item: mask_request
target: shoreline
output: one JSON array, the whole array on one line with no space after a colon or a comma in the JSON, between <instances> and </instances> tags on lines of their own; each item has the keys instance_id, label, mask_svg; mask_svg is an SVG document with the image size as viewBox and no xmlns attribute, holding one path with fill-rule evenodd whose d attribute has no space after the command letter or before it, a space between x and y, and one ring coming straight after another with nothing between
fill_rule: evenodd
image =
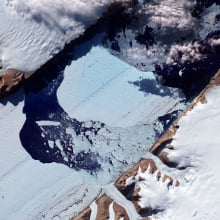
<instances>
[{"instance_id":1,"label":"shoreline","mask_svg":"<svg viewBox=\"0 0 220 220\"><path fill-rule=\"evenodd\" d=\"M200 102L203 104L207 103L205 95L209 89L214 87L220 85L220 70L219 70L211 79L208 85L200 92L198 96L194 98L192 102L182 113L153 145L149 150L149 152L156 156L163 164L169 167L170 162L168 158L168 153L163 154L159 153L164 150L168 142L171 142L179 127L178 126L179 121L188 114L188 112L192 111L196 105ZM168 187L172 186L175 188L182 184L178 181L169 176L163 174L158 170L157 172L156 162L151 159L141 158L139 162L137 163L130 169L117 178L115 182L113 183L116 189L120 191L122 196L130 193L131 189L125 185L129 184L126 182L133 176L137 176L138 169L141 169L143 173L147 171L152 174L152 178L156 175L157 180L163 182L161 183L167 184ZM97 203L97 200L102 198L103 196L102 194L99 198L95 198L91 203L76 216L70 219L73 220L89 220L91 215L92 211L90 207L92 203ZM142 210L138 205L136 199L140 198L139 197L140 188L133 192L134 195L131 198L131 202L133 202L134 206L139 214L147 210ZM97 214L96 219L105 219L101 218L105 212L105 216L109 216L110 212L109 210L110 204ZM139 218L142 220L150 220L153 218L147 217L145 218ZM184 167L177 167L173 167L180 170ZM172 145L168 147L172 150ZM130 218L123 218L126 219L135 220ZM129 217L128 213L125 214ZM116 216L118 214L115 212ZM153 212L153 210L150 211ZM120 219L116 218L118 220Z\"/></svg>"}]
</instances>

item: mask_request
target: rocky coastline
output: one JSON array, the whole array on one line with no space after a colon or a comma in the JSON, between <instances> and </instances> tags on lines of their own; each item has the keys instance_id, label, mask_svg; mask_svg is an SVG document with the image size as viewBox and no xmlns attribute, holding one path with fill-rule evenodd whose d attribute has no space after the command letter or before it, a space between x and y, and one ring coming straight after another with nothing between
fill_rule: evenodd
<instances>
[{"instance_id":1,"label":"rocky coastline","mask_svg":"<svg viewBox=\"0 0 220 220\"><path fill-rule=\"evenodd\" d=\"M116 180L114 184L117 189L128 201L132 202L141 220L155 220L152 216L162 211L163 210L152 209L152 207L145 207L139 202L144 199L140 193L141 190L139 186L140 184L144 184L147 189L149 179L154 179L161 184L166 185L168 190L174 190L180 186L181 182L178 180L161 172L157 167L158 162L150 158L148 159L142 158L135 166L123 174ZM170 145L171 142L179 127L179 121L195 108L194 107L199 103L205 104L206 102L205 94L207 93L209 89L214 87L220 85L220 69L209 83L192 102L188 107L173 123L169 128L155 143L150 149L149 151L154 155L166 166L178 169L179 170L186 168L181 166L175 162L169 160L169 155L166 150L175 150L174 146ZM114 200L104 194L103 194L92 202L96 203L98 211L95 218L97 220L104 220L109 218L110 214L110 206L112 203L115 204ZM90 206L80 212L78 216L73 217L72 220L90 220L92 215L92 210ZM134 220L129 218L125 207L120 206L121 213L117 213L115 208L114 210L115 216L120 216L114 219ZM100 201L104 201L101 204Z\"/></svg>"}]
</instances>

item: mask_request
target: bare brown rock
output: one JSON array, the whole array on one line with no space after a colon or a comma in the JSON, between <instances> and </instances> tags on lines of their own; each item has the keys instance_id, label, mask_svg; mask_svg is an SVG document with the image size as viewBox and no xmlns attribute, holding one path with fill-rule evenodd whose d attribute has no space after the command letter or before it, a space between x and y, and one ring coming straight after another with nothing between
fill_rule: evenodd
<instances>
[{"instance_id":1,"label":"bare brown rock","mask_svg":"<svg viewBox=\"0 0 220 220\"><path fill-rule=\"evenodd\" d=\"M126 211L125 208L124 208L115 202L114 202L112 198L111 198L105 194L99 198L95 200L95 201L97 205L97 211L96 220L104 220L109 219L110 215L109 209L111 204L113 205L113 210L115 214L115 220L119 220L122 218L125 220L130 220ZM79 215L71 219L72 220L90 220L91 215L92 211L90 207L88 207L82 211Z\"/></svg>"},{"instance_id":2,"label":"bare brown rock","mask_svg":"<svg viewBox=\"0 0 220 220\"><path fill-rule=\"evenodd\" d=\"M169 176L165 175L164 174L162 181L163 183L168 182L168 185L172 185L173 183L173 178Z\"/></svg>"},{"instance_id":3,"label":"bare brown rock","mask_svg":"<svg viewBox=\"0 0 220 220\"><path fill-rule=\"evenodd\" d=\"M91 213L91 209L88 207L82 211L79 215L71 219L72 220L90 220Z\"/></svg>"},{"instance_id":4,"label":"bare brown rock","mask_svg":"<svg viewBox=\"0 0 220 220\"><path fill-rule=\"evenodd\" d=\"M169 164L170 162L168 158L168 153L166 152L162 152L160 153L159 153L158 157L159 157L161 161L165 164Z\"/></svg>"},{"instance_id":5,"label":"bare brown rock","mask_svg":"<svg viewBox=\"0 0 220 220\"><path fill-rule=\"evenodd\" d=\"M115 220L120 220L120 218L123 218L125 220L130 220L126 211L124 208L115 202L114 202L112 198L111 198L105 194L98 199L96 201L98 209L97 212L96 220L104 220L109 219L109 214L110 216L109 209L111 204L113 203L113 209L115 213Z\"/></svg>"},{"instance_id":6,"label":"bare brown rock","mask_svg":"<svg viewBox=\"0 0 220 220\"><path fill-rule=\"evenodd\" d=\"M154 161L151 159L142 159L131 169L126 172L115 182L115 186L121 191L123 192L126 188L126 181L129 177L136 176L139 168L140 167L142 172L145 172L148 168L150 164L150 173L153 174L157 169L157 168Z\"/></svg>"},{"instance_id":7,"label":"bare brown rock","mask_svg":"<svg viewBox=\"0 0 220 220\"><path fill-rule=\"evenodd\" d=\"M23 72L15 69L8 69L5 71L0 73L0 98L6 97L14 92L23 85L24 82L29 80L33 77L35 72L29 72L24 74ZM1 65L1 62L0 64ZM0 68L1 70L1 67Z\"/></svg>"},{"instance_id":8,"label":"bare brown rock","mask_svg":"<svg viewBox=\"0 0 220 220\"><path fill-rule=\"evenodd\" d=\"M23 82L24 78L24 74L21 72L17 70L13 69L9 69L4 72L0 74L0 98L8 95L15 91Z\"/></svg>"},{"instance_id":9,"label":"bare brown rock","mask_svg":"<svg viewBox=\"0 0 220 220\"><path fill-rule=\"evenodd\" d=\"M169 143L172 139L175 133L176 133L177 127L178 126L171 126L168 131L164 133L156 142L150 149L150 152L154 153L155 152L160 148L167 143Z\"/></svg>"},{"instance_id":10,"label":"bare brown rock","mask_svg":"<svg viewBox=\"0 0 220 220\"><path fill-rule=\"evenodd\" d=\"M105 220L109 218L109 208L110 204L114 201L111 198L104 194L103 196L102 196L98 199L96 201L98 207L96 220Z\"/></svg>"},{"instance_id":11,"label":"bare brown rock","mask_svg":"<svg viewBox=\"0 0 220 220\"><path fill-rule=\"evenodd\" d=\"M176 187L177 187L181 184L180 183L177 179L175 186Z\"/></svg>"},{"instance_id":12,"label":"bare brown rock","mask_svg":"<svg viewBox=\"0 0 220 220\"><path fill-rule=\"evenodd\" d=\"M126 172L120 177L116 180L115 185L123 195L127 196L130 194L129 200L131 200L135 206L136 210L139 214L146 212L150 213L151 208L146 207L142 208L139 204L140 196L140 188L135 188L135 176L137 175L139 168L144 172L149 168L149 174L154 174L157 170L156 177L157 181L160 181L168 186L172 185L177 188L180 184L179 180L174 181L172 177L165 175L158 171L155 162L151 159L141 159L134 167L130 169ZM170 127L157 141L150 149L150 152L158 156L163 163L169 165L173 162L168 159L169 151L175 150L174 146L170 144L176 132L179 127L178 124L182 117L183 117L196 106L199 101L204 105L207 101L205 95L208 89L212 87L220 84L220 69L217 74L212 78L210 82L200 94L195 98L191 104L179 117ZM109 207L113 200L107 196L103 195L104 197L97 200L98 212L96 220L102 220L106 219L109 215ZM123 216L125 220L129 219L125 209L118 204L114 203L113 207L116 216L114 220L118 220ZM130 185L126 185L126 179L134 177L134 181ZM151 217L145 217L141 220L151 220ZM143 177L139 177L138 181L145 181ZM79 218L73 220L88 220L85 218ZM168 152L163 150L168 148Z\"/></svg>"},{"instance_id":13,"label":"bare brown rock","mask_svg":"<svg viewBox=\"0 0 220 220\"><path fill-rule=\"evenodd\" d=\"M114 203L113 208L113 209L115 213L115 220L120 220L122 218L125 220L130 220L126 211L123 207L116 203Z\"/></svg>"}]
</instances>

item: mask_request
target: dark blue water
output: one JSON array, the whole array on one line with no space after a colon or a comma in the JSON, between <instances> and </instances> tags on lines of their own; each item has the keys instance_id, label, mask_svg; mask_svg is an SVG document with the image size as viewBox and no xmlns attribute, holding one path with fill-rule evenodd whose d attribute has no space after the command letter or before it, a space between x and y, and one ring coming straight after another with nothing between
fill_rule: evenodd
<instances>
[{"instance_id":1,"label":"dark blue water","mask_svg":"<svg viewBox=\"0 0 220 220\"><path fill-rule=\"evenodd\" d=\"M74 144L71 135L66 132L66 129L70 127L73 128L76 134L85 137L92 145L92 140L85 134L89 130L95 134L97 134L98 130L105 126L103 123L93 122L91 128L86 128L83 123L69 117L68 115L59 104L57 98L57 90L63 79L63 71L66 65L70 64L72 60L75 60L84 55L91 49L91 47L97 43L97 39L95 37L92 41L84 41L81 45L80 50L75 50L74 44L70 45L63 51L38 70L34 77L24 85L25 97L24 109L23 110L26 116L26 120L20 132L20 139L22 144L25 149L32 157L32 158L40 161L44 163L56 162L65 164L76 169L84 169L92 171L96 171L100 169L100 165L97 160L98 156L98 153L81 151L76 154L73 153L74 149ZM37 121L55 121L61 124L58 126L42 126L38 125ZM47 140L53 141L55 143L52 149ZM56 143L56 140L60 140L60 144L62 145L62 151Z\"/></svg>"},{"instance_id":2,"label":"dark blue water","mask_svg":"<svg viewBox=\"0 0 220 220\"><path fill-rule=\"evenodd\" d=\"M70 44L62 51L38 70L34 77L24 85L25 97L24 112L26 116L26 120L20 132L20 139L23 146L28 153L35 159L45 163L49 163L53 162L62 163L70 167L77 169L84 169L92 172L100 170L101 166L98 159L102 156L97 152L91 152L90 150L74 153L74 143L73 136L67 133L67 128L73 128L77 136L84 138L92 145L92 141L86 134L89 129L95 136L101 128L105 127L104 123L94 121L89 128L84 126L84 123L70 117L59 104L57 98L57 91L63 79L63 72L66 66L75 60L87 54L93 45L102 44L102 40L96 33L103 29L99 27L98 31L90 30L81 38ZM201 60L196 63L187 63L183 65L179 64L175 65L166 65L156 68L156 74L162 77L164 85L182 89L188 100L190 100L206 85L210 78L219 69L220 48L216 47L214 51L208 51L208 55L206 59ZM161 96L170 95L165 86L164 92L161 93L157 86L153 82L143 79L137 82L132 82L134 85L139 86L139 90L145 93L150 92ZM172 112L174 113L159 117L157 121L161 122L165 131L180 112ZM42 120L59 122L60 124L56 126L52 125L40 126L37 122ZM60 140L61 149L55 140ZM53 147L50 146L48 140L54 143ZM182 76L178 76L181 69L183 72ZM73 96L78 94L72 94Z\"/></svg>"},{"instance_id":3,"label":"dark blue water","mask_svg":"<svg viewBox=\"0 0 220 220\"><path fill-rule=\"evenodd\" d=\"M88 129L84 127L82 123L76 120L69 117L59 104L57 100L56 91L60 82L61 82L62 74L60 73L56 79L43 89L38 92L34 92L26 89L24 112L26 115L26 120L20 132L20 139L23 146L33 159L39 160L44 163L56 162L65 164L71 167L87 169L88 170L96 170L100 168L100 166L97 161L95 153L81 151L75 156L73 152L74 147L73 144L72 136L66 132L66 129L70 127L74 129L77 135L84 135ZM38 125L37 121L43 121L41 120L61 122L59 126L47 125L49 126L42 126ZM64 150L60 150L59 146L55 144L52 149L49 145L48 140L55 142L59 139L63 149ZM93 132L97 132L98 128L90 128ZM44 80L43 78L32 83L41 83L38 81ZM31 86L29 83L28 87Z\"/></svg>"},{"instance_id":4,"label":"dark blue water","mask_svg":"<svg viewBox=\"0 0 220 220\"><path fill-rule=\"evenodd\" d=\"M200 60L193 62L188 61L183 64L177 62L176 64L170 65L156 66L155 74L161 77L163 85L182 89L186 97L190 100L198 94L207 84L212 76L214 76L220 67L220 62L219 64L220 56L220 48L219 44L214 47L210 47L207 42L212 39L220 39L220 30L218 31L214 31L207 35L205 40L199 43L204 46L201 49L200 53L205 57ZM182 71L182 76L179 75L179 71Z\"/></svg>"}]
</instances>

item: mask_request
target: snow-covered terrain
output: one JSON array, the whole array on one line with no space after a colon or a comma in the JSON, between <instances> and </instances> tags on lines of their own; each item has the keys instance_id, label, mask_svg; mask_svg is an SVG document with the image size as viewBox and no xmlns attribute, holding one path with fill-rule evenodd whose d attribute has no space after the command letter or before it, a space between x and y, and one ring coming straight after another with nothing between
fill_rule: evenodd
<instances>
[{"instance_id":1,"label":"snow-covered terrain","mask_svg":"<svg viewBox=\"0 0 220 220\"><path fill-rule=\"evenodd\" d=\"M38 1L26 0L1 0L0 14L1 18L0 27L0 58L4 69L11 68L15 68L24 71L33 71L37 69L57 53L62 50L65 44L78 37L92 24L94 24L107 9L112 2L117 2L117 0L100 0L96 1L80 0L61 0L46 1L42 0Z\"/></svg>"},{"instance_id":2,"label":"snow-covered terrain","mask_svg":"<svg viewBox=\"0 0 220 220\"><path fill-rule=\"evenodd\" d=\"M161 184L156 183L154 175L146 181L146 184L139 183L141 188L140 194L141 198L140 203L149 207L149 204L154 206L154 209L160 207L161 212L157 213L155 217L160 219L171 220L178 219L182 220L189 219L214 219L218 220L220 215L219 208L220 199L219 188L220 183L219 166L219 147L220 139L218 134L219 132L219 102L220 87L219 85L209 88L205 93L205 102L199 102L180 119L178 123L179 128L173 138L172 142L167 145L162 151L168 153L168 157L169 161L177 164L180 169L166 168L166 172L170 173L173 177L177 178L180 184L174 191L172 188L163 188ZM159 169L163 169L162 165ZM147 174L148 178L151 175ZM168 145L173 147L171 149ZM161 203L164 199L165 201Z\"/></svg>"},{"instance_id":3,"label":"snow-covered terrain","mask_svg":"<svg viewBox=\"0 0 220 220\"><path fill-rule=\"evenodd\" d=\"M180 171L179 175L181 178L182 185L176 193L169 195L169 200L172 204L166 208L165 212L161 215L161 219L165 219L169 220L176 219L211 219L215 220L219 219L220 213L219 209L220 201L220 195L219 190L220 180L219 169L220 165L219 160L219 146L220 140L219 135L220 113L219 102L220 86L217 86L208 90L205 95L207 102L206 104L198 103L195 108L179 121L179 126L180 126L171 144L174 146L174 150L169 152L168 157L170 161L176 162L181 166L186 167L185 171Z\"/></svg>"}]
</instances>

